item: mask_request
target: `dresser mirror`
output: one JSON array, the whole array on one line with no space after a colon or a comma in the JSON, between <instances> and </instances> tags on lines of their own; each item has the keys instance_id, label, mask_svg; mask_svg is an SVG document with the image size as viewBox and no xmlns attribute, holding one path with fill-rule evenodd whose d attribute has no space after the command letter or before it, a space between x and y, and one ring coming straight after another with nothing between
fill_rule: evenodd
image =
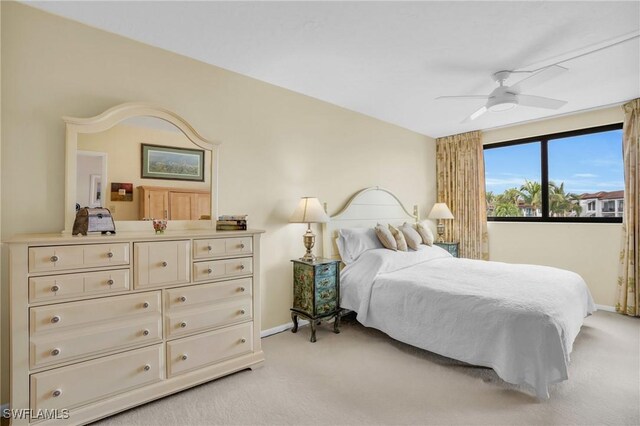
<instances>
[{"instance_id":1,"label":"dresser mirror","mask_svg":"<svg viewBox=\"0 0 640 426\"><path fill-rule=\"evenodd\" d=\"M152 230L150 219L169 219L169 229L193 229L214 227L217 209L218 142L205 140L183 119L174 113L161 107L139 103L129 103L114 107L95 117L89 118L63 117L66 124L66 164L65 233L71 233L77 208L84 207L100 207L109 209L116 223L116 230Z\"/></svg>"}]
</instances>

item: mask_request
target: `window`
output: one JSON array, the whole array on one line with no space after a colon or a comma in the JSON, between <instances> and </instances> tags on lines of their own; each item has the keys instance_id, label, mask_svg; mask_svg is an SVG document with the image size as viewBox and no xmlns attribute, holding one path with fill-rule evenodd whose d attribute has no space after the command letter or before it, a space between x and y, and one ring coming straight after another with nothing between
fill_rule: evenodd
<instances>
[{"instance_id":1,"label":"window","mask_svg":"<svg viewBox=\"0 0 640 426\"><path fill-rule=\"evenodd\" d=\"M622 218L624 191L622 148L622 123L593 128L489 145L484 146L485 176L487 199L487 215L489 220L504 221L556 221L579 222L620 222Z\"/></svg>"}]
</instances>

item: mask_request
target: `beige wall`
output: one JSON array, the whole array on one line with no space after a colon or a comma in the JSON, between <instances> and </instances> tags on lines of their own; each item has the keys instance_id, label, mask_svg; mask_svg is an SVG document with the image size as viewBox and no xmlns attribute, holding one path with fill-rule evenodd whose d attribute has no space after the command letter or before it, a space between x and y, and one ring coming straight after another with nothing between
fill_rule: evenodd
<instances>
[{"instance_id":1,"label":"beige wall","mask_svg":"<svg viewBox=\"0 0 640 426\"><path fill-rule=\"evenodd\" d=\"M142 185L178 188L196 190L211 190L211 151L205 151L204 182L194 182L158 179L141 179L141 143L196 149L200 148L193 144L183 133L121 124L117 125L106 131L92 134L81 134L78 138L78 150L101 152L107 153L107 183L104 187L104 201L103 206L110 209L115 220L138 220L140 213L139 205L140 201L138 187ZM124 183L132 183L134 188L132 201L111 201L110 186L111 182Z\"/></svg>"},{"instance_id":2,"label":"beige wall","mask_svg":"<svg viewBox=\"0 0 640 426\"><path fill-rule=\"evenodd\" d=\"M489 222L490 260L518 263L529 263L553 266L575 271L585 279L597 304L611 306L616 305L616 291L617 267L621 233L621 224L541 223ZM483 140L485 144L500 142L540 135L622 122L624 117L621 107L614 107L582 113L483 132Z\"/></svg>"},{"instance_id":3,"label":"beige wall","mask_svg":"<svg viewBox=\"0 0 640 426\"><path fill-rule=\"evenodd\" d=\"M64 127L61 116L91 117L121 102L146 101L162 104L187 119L205 138L222 141L220 152L219 206L221 214L248 214L250 227L266 229L263 241L262 286L263 330L291 321L289 312L292 296L290 259L303 255L302 235L306 226L286 223L301 196L316 196L329 203L329 213L335 213L355 191L368 186L379 185L390 189L409 207L417 203L423 216L435 200L435 144L432 139L368 117L240 75L78 24L16 3L1 2L2 12L2 174L1 224L2 238L8 238L17 233L62 231L64 219ZM2 292L3 312L6 312L7 286L3 278ZM7 321L3 321L2 348L7 349ZM3 401L7 401L7 379L3 373Z\"/></svg>"}]
</instances>

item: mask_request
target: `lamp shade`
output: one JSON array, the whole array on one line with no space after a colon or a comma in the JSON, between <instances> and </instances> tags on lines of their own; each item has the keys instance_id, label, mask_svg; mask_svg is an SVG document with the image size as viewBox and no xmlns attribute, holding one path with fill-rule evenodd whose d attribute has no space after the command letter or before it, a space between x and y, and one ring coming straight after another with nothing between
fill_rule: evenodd
<instances>
[{"instance_id":1,"label":"lamp shade","mask_svg":"<svg viewBox=\"0 0 640 426\"><path fill-rule=\"evenodd\" d=\"M303 197L300 201L297 207L291 216L289 221L295 223L324 223L329 222L330 218L326 213L317 198L311 197Z\"/></svg>"},{"instance_id":2,"label":"lamp shade","mask_svg":"<svg viewBox=\"0 0 640 426\"><path fill-rule=\"evenodd\" d=\"M431 211L428 216L429 219L454 219L453 215L446 204L447 203L435 203Z\"/></svg>"}]
</instances>

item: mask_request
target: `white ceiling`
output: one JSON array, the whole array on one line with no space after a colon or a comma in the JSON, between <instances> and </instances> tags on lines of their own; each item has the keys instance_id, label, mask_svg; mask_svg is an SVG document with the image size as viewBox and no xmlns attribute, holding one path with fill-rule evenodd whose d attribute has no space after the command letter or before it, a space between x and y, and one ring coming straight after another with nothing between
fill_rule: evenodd
<instances>
[{"instance_id":1,"label":"white ceiling","mask_svg":"<svg viewBox=\"0 0 640 426\"><path fill-rule=\"evenodd\" d=\"M583 51L640 31L640 1L454 2L173 2L152 1L131 2L29 2L33 6L118 34L178 53L362 113L434 137L501 126L620 103L640 96L640 45L638 38L602 51L563 63L570 71L526 93L568 100L567 104L557 111L522 107L500 113L488 113L473 122L460 124L464 118L484 104L483 100L457 101L433 99L442 95L487 94L496 87L490 74L503 69L534 69L574 56ZM512 76L507 83L512 84L524 76Z\"/></svg>"}]
</instances>

